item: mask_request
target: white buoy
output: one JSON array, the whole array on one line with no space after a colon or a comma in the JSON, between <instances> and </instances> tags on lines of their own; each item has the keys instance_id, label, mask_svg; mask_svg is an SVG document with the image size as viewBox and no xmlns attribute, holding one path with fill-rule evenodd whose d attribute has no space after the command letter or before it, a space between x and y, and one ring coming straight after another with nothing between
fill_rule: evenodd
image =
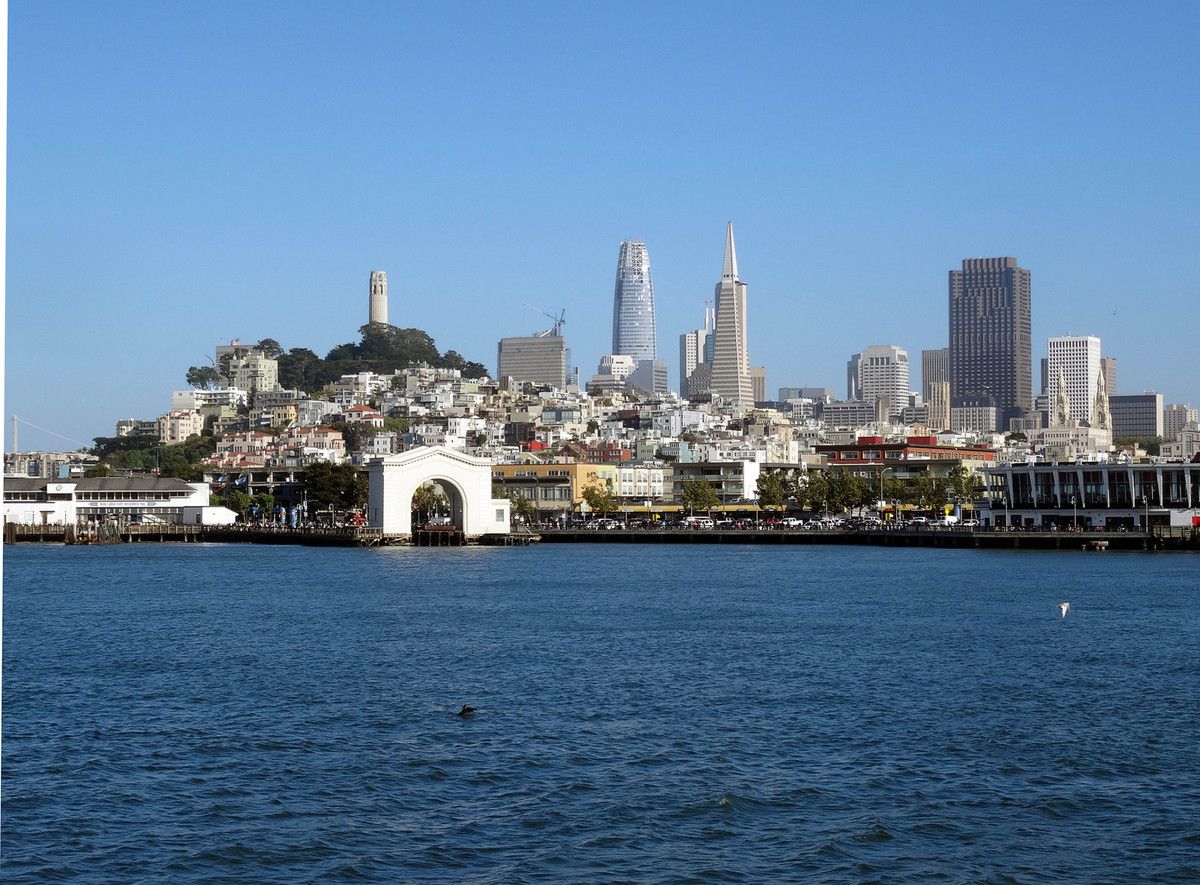
<instances>
[{"instance_id":1,"label":"white buoy","mask_svg":"<svg viewBox=\"0 0 1200 885\"><path fill-rule=\"evenodd\" d=\"M1062 618L1065 618L1070 610L1070 603L1065 601L1059 604L1060 613Z\"/></svg>"}]
</instances>

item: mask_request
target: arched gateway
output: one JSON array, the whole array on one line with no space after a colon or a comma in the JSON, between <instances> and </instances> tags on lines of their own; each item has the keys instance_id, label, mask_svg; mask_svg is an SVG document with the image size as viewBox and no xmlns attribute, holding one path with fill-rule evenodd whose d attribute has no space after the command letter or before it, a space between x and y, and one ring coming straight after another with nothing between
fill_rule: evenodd
<instances>
[{"instance_id":1,"label":"arched gateway","mask_svg":"<svg viewBox=\"0 0 1200 885\"><path fill-rule=\"evenodd\" d=\"M451 519L469 540L487 534L508 534L510 501L506 499L493 499L491 492L491 462L444 447L423 447L371 461L368 468L370 477L368 523L369 527L382 529L385 537L412 536L412 500L417 488L429 482L435 482L444 489L451 506Z\"/></svg>"}]
</instances>

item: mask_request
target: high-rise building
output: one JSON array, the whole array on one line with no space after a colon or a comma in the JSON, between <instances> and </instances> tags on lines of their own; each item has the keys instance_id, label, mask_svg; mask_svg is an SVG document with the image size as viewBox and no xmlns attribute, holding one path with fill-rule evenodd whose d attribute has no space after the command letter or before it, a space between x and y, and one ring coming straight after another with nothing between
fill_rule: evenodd
<instances>
[{"instance_id":1,"label":"high-rise building","mask_svg":"<svg viewBox=\"0 0 1200 885\"><path fill-rule=\"evenodd\" d=\"M871 345L867 349L851 358L848 366L858 365L857 387L859 394L858 399L871 404L881 399L885 401L888 415L898 413L909 405L909 364L907 351L895 345Z\"/></svg>"},{"instance_id":2,"label":"high-rise building","mask_svg":"<svg viewBox=\"0 0 1200 885\"><path fill-rule=\"evenodd\" d=\"M498 344L498 378L512 377L517 383L529 382L536 385L547 386L562 390L568 385L568 364L569 360L565 336L550 334L504 338Z\"/></svg>"},{"instance_id":3,"label":"high-rise building","mask_svg":"<svg viewBox=\"0 0 1200 885\"><path fill-rule=\"evenodd\" d=\"M679 389L682 395L687 395L689 377L698 365L708 361L706 356L711 327L711 321L710 310L706 301L704 328L685 333L680 336L680 384Z\"/></svg>"},{"instance_id":4,"label":"high-rise building","mask_svg":"<svg viewBox=\"0 0 1200 885\"><path fill-rule=\"evenodd\" d=\"M1113 437L1155 438L1164 436L1163 418L1164 412L1162 394L1153 391L1140 394L1109 396L1112 424Z\"/></svg>"},{"instance_id":5,"label":"high-rise building","mask_svg":"<svg viewBox=\"0 0 1200 885\"><path fill-rule=\"evenodd\" d=\"M944 381L949 381L949 347L921 351L922 371L922 397L928 403L932 398L933 384Z\"/></svg>"},{"instance_id":6,"label":"high-rise building","mask_svg":"<svg viewBox=\"0 0 1200 885\"><path fill-rule=\"evenodd\" d=\"M372 271L370 275L369 298L369 323L388 324L388 296L386 271Z\"/></svg>"},{"instance_id":7,"label":"high-rise building","mask_svg":"<svg viewBox=\"0 0 1200 885\"><path fill-rule=\"evenodd\" d=\"M732 222L728 222L721 283L716 284L716 321L714 349L712 364L711 391L736 409L750 408L753 404L753 393L749 370L747 344L747 285L741 281L738 272Z\"/></svg>"},{"instance_id":8,"label":"high-rise building","mask_svg":"<svg viewBox=\"0 0 1200 885\"><path fill-rule=\"evenodd\" d=\"M856 353L848 360L846 369L847 373L847 386L846 401L862 401L860 365L861 353Z\"/></svg>"},{"instance_id":9,"label":"high-rise building","mask_svg":"<svg viewBox=\"0 0 1200 885\"><path fill-rule=\"evenodd\" d=\"M1110 397L1117 393L1117 359L1114 357L1102 356L1100 362L1102 370L1104 374L1107 393Z\"/></svg>"},{"instance_id":10,"label":"high-rise building","mask_svg":"<svg viewBox=\"0 0 1200 885\"><path fill-rule=\"evenodd\" d=\"M1101 340L1094 336L1059 336L1048 339L1047 360L1050 388L1048 392L1053 403L1059 396L1059 384L1064 379L1070 417L1079 422L1091 424L1101 370Z\"/></svg>"},{"instance_id":11,"label":"high-rise building","mask_svg":"<svg viewBox=\"0 0 1200 885\"><path fill-rule=\"evenodd\" d=\"M943 380L932 383L928 404L928 422L930 429L943 430L949 429L951 425L950 388L948 380Z\"/></svg>"},{"instance_id":12,"label":"high-rise building","mask_svg":"<svg viewBox=\"0 0 1200 885\"><path fill-rule=\"evenodd\" d=\"M766 401L766 371L765 367L751 367L749 371L752 391L752 396L755 403Z\"/></svg>"},{"instance_id":13,"label":"high-rise building","mask_svg":"<svg viewBox=\"0 0 1200 885\"><path fill-rule=\"evenodd\" d=\"M628 355L638 361L656 359L656 333L653 288L648 255L645 244L639 240L621 242L614 292L612 349L613 355Z\"/></svg>"},{"instance_id":14,"label":"high-rise building","mask_svg":"<svg viewBox=\"0 0 1200 885\"><path fill-rule=\"evenodd\" d=\"M949 271L949 360L952 406L996 405L999 429L1007 428L1009 420L1021 416L1033 407L1031 367L1031 276L1029 270L1019 267L1015 257L964 259L961 269Z\"/></svg>"},{"instance_id":15,"label":"high-rise building","mask_svg":"<svg viewBox=\"0 0 1200 885\"><path fill-rule=\"evenodd\" d=\"M1186 404L1172 403L1165 406L1163 417L1163 435L1166 440L1176 440L1186 425L1197 422L1198 411Z\"/></svg>"}]
</instances>

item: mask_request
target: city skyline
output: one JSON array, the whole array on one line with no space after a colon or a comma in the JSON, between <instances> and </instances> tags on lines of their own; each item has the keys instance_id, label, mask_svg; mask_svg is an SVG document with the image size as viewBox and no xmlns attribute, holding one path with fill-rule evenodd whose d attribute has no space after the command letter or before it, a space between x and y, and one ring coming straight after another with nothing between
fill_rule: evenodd
<instances>
[{"instance_id":1,"label":"city skyline","mask_svg":"<svg viewBox=\"0 0 1200 885\"><path fill-rule=\"evenodd\" d=\"M377 5L340 12L226 8L218 15L132 4L120 12L14 7L10 18L7 411L85 443L124 417L151 417L215 343L268 337L321 352L354 337L363 320L361 278L374 267L407 282L417 268L438 272L398 291L391 322L426 329L440 344L491 366L497 339L531 331L525 301L567 311L572 363L586 375L610 346L612 246L634 235L654 251L657 326L668 342L692 328L712 290L712 230L733 217L754 290L749 347L771 386L840 386L846 355L875 340L916 352L947 346L945 272L970 255L1016 255L1035 277L1032 339L1035 362L1051 336L1096 334L1121 365L1120 393L1157 389L1168 403L1200 401L1194 343L1200 335L1190 263L1200 226L1191 158L1200 152L1200 129L1187 82L1197 11L1179 5L1138 12L1099 6L1083 22L1066 7L1025 7L1020 64L993 73L973 65L961 37L1008 23L1008 13L935 6L913 13L772 9L748 10L739 30L761 50L739 70L697 73L690 61L722 26L716 9L651 9L636 41L615 41L616 16L586 10L546 17L535 10L404 14ZM645 113L662 133L633 144L620 135L627 110L625 69L638 69ZM711 139L706 124L725 107L737 106L743 134L734 144ZM23 429L22 447L51 448L62 441ZM790 46L807 33L812 50L797 60ZM935 61L919 68L904 62L915 51ZM832 77L851 60L856 79ZM289 44L271 39L285 25Z\"/></svg>"}]
</instances>

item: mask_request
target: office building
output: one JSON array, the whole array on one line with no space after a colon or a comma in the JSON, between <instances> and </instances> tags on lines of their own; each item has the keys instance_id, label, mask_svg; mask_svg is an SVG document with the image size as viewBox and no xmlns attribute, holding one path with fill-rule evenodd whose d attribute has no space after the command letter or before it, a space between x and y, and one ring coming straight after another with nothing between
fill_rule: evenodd
<instances>
[{"instance_id":1,"label":"office building","mask_svg":"<svg viewBox=\"0 0 1200 885\"><path fill-rule=\"evenodd\" d=\"M860 366L861 354L857 352L848 360L846 370L846 401L861 401L862 399Z\"/></svg>"},{"instance_id":2,"label":"office building","mask_svg":"<svg viewBox=\"0 0 1200 885\"><path fill-rule=\"evenodd\" d=\"M653 287L647 250L645 244L639 240L621 242L614 290L612 354L632 356L636 361L656 359L656 332Z\"/></svg>"},{"instance_id":3,"label":"office building","mask_svg":"<svg viewBox=\"0 0 1200 885\"><path fill-rule=\"evenodd\" d=\"M995 405L1000 428L1006 428L1010 419L1020 417L1033 407L1031 367L1031 274L1012 257L964 259L961 269L949 271L949 364L952 406Z\"/></svg>"},{"instance_id":4,"label":"office building","mask_svg":"<svg viewBox=\"0 0 1200 885\"><path fill-rule=\"evenodd\" d=\"M727 225L727 233L721 282L716 285L716 322L710 388L725 403L737 409L744 409L753 406L753 393L749 370L747 344L747 286L739 277L732 224Z\"/></svg>"},{"instance_id":5,"label":"office building","mask_svg":"<svg viewBox=\"0 0 1200 885\"><path fill-rule=\"evenodd\" d=\"M369 294L369 324L388 324L388 296L386 271L374 271L370 273Z\"/></svg>"},{"instance_id":6,"label":"office building","mask_svg":"<svg viewBox=\"0 0 1200 885\"><path fill-rule=\"evenodd\" d=\"M711 329L711 311L706 301L704 327L680 335L680 393L686 397L688 389L688 380L696 367L700 364L708 361L707 353Z\"/></svg>"},{"instance_id":7,"label":"office building","mask_svg":"<svg viewBox=\"0 0 1200 885\"><path fill-rule=\"evenodd\" d=\"M1153 391L1140 394L1109 396L1109 405L1113 423L1112 431L1114 438L1154 438L1163 436L1163 418L1164 412L1162 395Z\"/></svg>"},{"instance_id":8,"label":"office building","mask_svg":"<svg viewBox=\"0 0 1200 885\"><path fill-rule=\"evenodd\" d=\"M1069 417L1080 423L1091 424L1101 373L1101 340L1096 336L1059 336L1050 338L1047 345L1047 362L1051 402L1057 403L1060 395L1059 386L1064 380L1066 400L1069 406Z\"/></svg>"},{"instance_id":9,"label":"office building","mask_svg":"<svg viewBox=\"0 0 1200 885\"><path fill-rule=\"evenodd\" d=\"M951 424L950 387L948 379L932 383L928 403L928 427L933 430L948 430Z\"/></svg>"},{"instance_id":10,"label":"office building","mask_svg":"<svg viewBox=\"0 0 1200 885\"><path fill-rule=\"evenodd\" d=\"M949 347L921 351L922 373L922 396L926 402L931 401L933 385L942 382L949 382Z\"/></svg>"},{"instance_id":11,"label":"office building","mask_svg":"<svg viewBox=\"0 0 1200 885\"><path fill-rule=\"evenodd\" d=\"M833 388L825 387L805 387L782 387L778 389L778 401L783 402L795 399L809 399L824 402L830 402L834 400L836 394Z\"/></svg>"},{"instance_id":12,"label":"office building","mask_svg":"<svg viewBox=\"0 0 1200 885\"><path fill-rule=\"evenodd\" d=\"M1117 394L1117 359L1114 357L1102 356L1100 361L1102 370L1104 374L1107 393L1112 396Z\"/></svg>"},{"instance_id":13,"label":"office building","mask_svg":"<svg viewBox=\"0 0 1200 885\"><path fill-rule=\"evenodd\" d=\"M538 386L547 386L562 390L566 388L568 381L568 353L564 336L549 334L542 334L534 336L502 338L498 346L498 378L510 377L519 384L528 382Z\"/></svg>"},{"instance_id":14,"label":"office building","mask_svg":"<svg viewBox=\"0 0 1200 885\"><path fill-rule=\"evenodd\" d=\"M893 345L871 345L867 349L851 358L848 366L857 366L858 376L854 385L860 395L856 398L868 403L873 403L881 399L885 400L888 415L897 414L909 404L909 365L907 351Z\"/></svg>"},{"instance_id":15,"label":"office building","mask_svg":"<svg viewBox=\"0 0 1200 885\"><path fill-rule=\"evenodd\" d=\"M749 371L750 375L752 394L753 399L755 403L766 401L766 372L765 367L751 367Z\"/></svg>"}]
</instances>

